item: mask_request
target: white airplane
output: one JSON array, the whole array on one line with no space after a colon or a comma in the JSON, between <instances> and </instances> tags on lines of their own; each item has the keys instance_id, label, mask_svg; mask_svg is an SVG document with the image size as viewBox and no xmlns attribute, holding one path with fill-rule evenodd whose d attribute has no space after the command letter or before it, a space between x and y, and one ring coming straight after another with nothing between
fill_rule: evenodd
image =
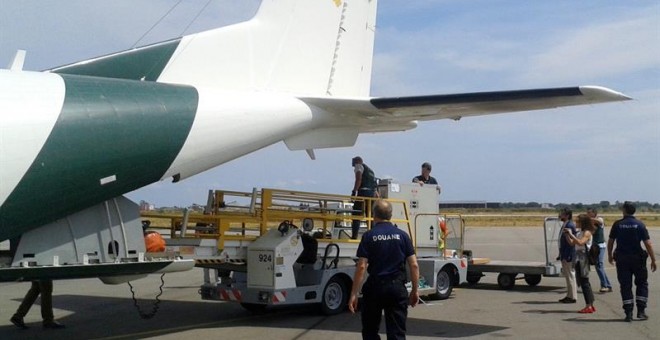
<instances>
[{"instance_id":1,"label":"white airplane","mask_svg":"<svg viewBox=\"0 0 660 340\"><path fill-rule=\"evenodd\" d=\"M176 182L283 140L290 150L305 150L314 159L314 149L353 146L360 133L413 130L420 121L445 119L629 100L627 96L606 88L594 86L381 98L369 97L376 18L377 0L264 0L252 20L39 72L22 71L23 53L19 53L8 69L0 71L0 240L21 238L6 267L0 269L0 282L41 278L114 277L114 282L153 272L188 269L192 263L172 259L165 261L142 261L140 254L145 252L138 206L121 195L169 177Z\"/></svg>"}]
</instances>

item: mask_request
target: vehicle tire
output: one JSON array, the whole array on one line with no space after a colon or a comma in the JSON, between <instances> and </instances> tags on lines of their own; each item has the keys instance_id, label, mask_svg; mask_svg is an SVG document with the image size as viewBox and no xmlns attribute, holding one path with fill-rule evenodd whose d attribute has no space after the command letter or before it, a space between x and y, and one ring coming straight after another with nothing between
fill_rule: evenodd
<instances>
[{"instance_id":1,"label":"vehicle tire","mask_svg":"<svg viewBox=\"0 0 660 340\"><path fill-rule=\"evenodd\" d=\"M321 305L321 310L324 315L333 315L341 313L346 309L349 297L349 291L346 282L337 276L333 276L327 283L323 291Z\"/></svg>"},{"instance_id":2,"label":"vehicle tire","mask_svg":"<svg viewBox=\"0 0 660 340\"><path fill-rule=\"evenodd\" d=\"M482 273L468 273L466 279L466 280L470 285L474 285L478 283L483 275Z\"/></svg>"},{"instance_id":3,"label":"vehicle tire","mask_svg":"<svg viewBox=\"0 0 660 340\"><path fill-rule=\"evenodd\" d=\"M244 303L239 304L245 309L250 312L255 314L259 314L264 312L267 306L266 304L245 303Z\"/></svg>"},{"instance_id":4,"label":"vehicle tire","mask_svg":"<svg viewBox=\"0 0 660 340\"><path fill-rule=\"evenodd\" d=\"M504 273L500 273L498 276L497 281L500 288L506 290L510 290L514 287L517 274Z\"/></svg>"},{"instance_id":5,"label":"vehicle tire","mask_svg":"<svg viewBox=\"0 0 660 340\"><path fill-rule=\"evenodd\" d=\"M453 276L450 269L444 268L439 271L436 277L436 293L431 296L432 298L442 300L448 299L452 292L453 288L452 282Z\"/></svg>"},{"instance_id":6,"label":"vehicle tire","mask_svg":"<svg viewBox=\"0 0 660 340\"><path fill-rule=\"evenodd\" d=\"M532 287L537 285L541 282L542 278L542 275L538 274L525 274L524 278L527 284Z\"/></svg>"}]
</instances>

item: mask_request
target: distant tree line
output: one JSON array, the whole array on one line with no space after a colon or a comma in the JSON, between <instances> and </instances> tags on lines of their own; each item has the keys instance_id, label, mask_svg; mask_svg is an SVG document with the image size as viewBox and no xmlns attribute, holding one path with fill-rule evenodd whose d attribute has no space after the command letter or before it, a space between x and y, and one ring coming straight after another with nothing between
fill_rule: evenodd
<instances>
[{"instance_id":1,"label":"distant tree line","mask_svg":"<svg viewBox=\"0 0 660 340\"><path fill-rule=\"evenodd\" d=\"M620 200L613 203L609 201L601 201L598 203L587 204L583 203L564 203L552 204L533 202L522 203L504 202L499 204L499 208L510 209L539 209L546 208L559 210L565 207L568 207L575 211L582 211L591 208L596 208L599 212L618 211L623 204ZM656 212L660 211L660 203L653 203L637 201L633 204L635 204L638 212Z\"/></svg>"},{"instance_id":2,"label":"distant tree line","mask_svg":"<svg viewBox=\"0 0 660 340\"><path fill-rule=\"evenodd\" d=\"M565 207L568 207L577 212L584 211L589 208L594 208L601 213L610 212L619 212L624 202L618 201L612 203L609 201L601 201L597 203L588 204L584 203L562 203L552 204L548 203L528 202L471 202L447 204L440 203L440 209L454 208L478 209L483 208L491 210L507 209L512 210L559 210ZM653 203L638 201L634 201L638 212L660 212L660 203ZM163 207L155 208L154 210L161 213L174 213L182 211L185 207L172 206L174 207ZM188 209L194 212L202 213L205 207L200 204L192 204Z\"/></svg>"}]
</instances>

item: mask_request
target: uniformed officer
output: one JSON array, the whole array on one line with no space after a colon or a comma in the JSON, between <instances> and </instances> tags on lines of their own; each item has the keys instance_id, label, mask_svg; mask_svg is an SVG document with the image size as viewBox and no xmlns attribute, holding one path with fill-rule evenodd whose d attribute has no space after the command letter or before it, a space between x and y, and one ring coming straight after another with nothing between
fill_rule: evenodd
<instances>
[{"instance_id":1,"label":"uniformed officer","mask_svg":"<svg viewBox=\"0 0 660 340\"><path fill-rule=\"evenodd\" d=\"M651 256L651 269L654 273L657 268L654 254L648 231L644 223L634 217L636 209L633 203L626 201L623 205L623 218L615 222L611 229L607 246L608 260L612 265L616 260L616 267L625 316L625 321L631 322L634 303L637 303L637 318L643 320L649 319L645 311L648 299L648 274L646 266L647 257ZM635 300L632 292L633 276L635 277L636 293ZM644 243L646 251L642 249L640 242ZM613 254L613 246L616 241L616 248Z\"/></svg>"},{"instance_id":2,"label":"uniformed officer","mask_svg":"<svg viewBox=\"0 0 660 340\"><path fill-rule=\"evenodd\" d=\"M357 251L358 262L354 278L349 304L349 308L352 313L356 313L358 300L357 296L366 272L370 275L362 288L363 299L361 315L362 319L362 339L380 339L378 333L381 317L384 309L387 335L387 339L405 339L407 311L408 303L413 307L417 304L419 297L418 291L419 269L411 240L407 233L391 223L392 207L388 201L378 200L373 205L374 227L363 235ZM412 287L409 295L405 285L406 277L406 263L410 270Z\"/></svg>"}]
</instances>

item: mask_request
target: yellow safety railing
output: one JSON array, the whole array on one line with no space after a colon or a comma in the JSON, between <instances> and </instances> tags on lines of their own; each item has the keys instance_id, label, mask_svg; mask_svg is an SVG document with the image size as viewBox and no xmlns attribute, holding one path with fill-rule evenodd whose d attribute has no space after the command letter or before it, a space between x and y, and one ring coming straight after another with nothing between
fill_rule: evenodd
<instances>
[{"instance_id":1,"label":"yellow safety railing","mask_svg":"<svg viewBox=\"0 0 660 340\"><path fill-rule=\"evenodd\" d=\"M265 188L260 191L246 192L218 190L209 192L209 206L206 214L183 212L183 214L162 214L147 212L142 213L142 218L169 220L170 238L197 238L216 239L218 249L224 249L226 241L252 241L264 234L271 228L277 228L281 222L287 221L301 229L314 234L319 242L328 243L358 243L360 240L350 239L351 223L353 219L365 221L368 229L373 221L372 208L374 201L379 198L371 198ZM414 238L406 201L387 199L392 205L401 205L407 218L392 220L392 222L400 226L406 225L409 233ZM364 212L355 211L351 207L354 202L363 202Z\"/></svg>"}]
</instances>

